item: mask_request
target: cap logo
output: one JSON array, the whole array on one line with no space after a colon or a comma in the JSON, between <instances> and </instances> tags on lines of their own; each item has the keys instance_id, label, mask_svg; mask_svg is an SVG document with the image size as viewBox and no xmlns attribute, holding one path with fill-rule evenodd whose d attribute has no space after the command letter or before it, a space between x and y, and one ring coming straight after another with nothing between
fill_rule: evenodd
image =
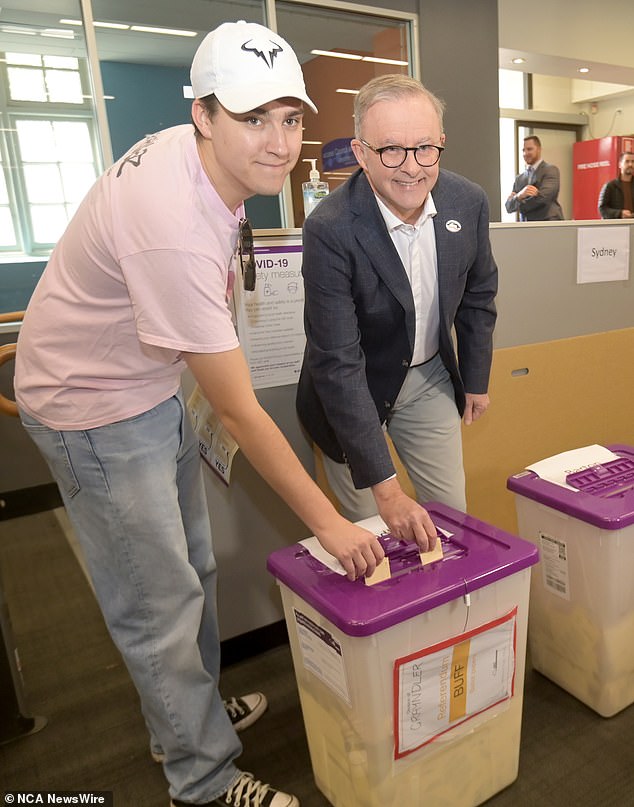
<instances>
[{"instance_id":1,"label":"cap logo","mask_svg":"<svg viewBox=\"0 0 634 807\"><path fill-rule=\"evenodd\" d=\"M273 68L273 63L277 54L283 51L283 48L272 40L263 37L258 39L251 38L241 45L241 49L246 52L252 52L258 57L263 59L267 66L271 69Z\"/></svg>"}]
</instances>

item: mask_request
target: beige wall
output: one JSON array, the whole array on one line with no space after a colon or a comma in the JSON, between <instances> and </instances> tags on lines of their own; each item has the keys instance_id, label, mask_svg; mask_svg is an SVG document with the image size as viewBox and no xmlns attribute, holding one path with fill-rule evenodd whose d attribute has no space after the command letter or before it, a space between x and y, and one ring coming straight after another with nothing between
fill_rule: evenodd
<instances>
[{"instance_id":1,"label":"beige wall","mask_svg":"<svg viewBox=\"0 0 634 807\"><path fill-rule=\"evenodd\" d=\"M483 419L464 430L465 467L468 483L468 509L471 514L512 532L517 530L513 495L506 490L506 479L532 463L561 452L586 445L620 443L634 446L634 420L632 416L632 402L634 391L634 328L631 328L495 351L490 388L491 407ZM511 373L518 368L527 368L528 374L515 376Z\"/></svg>"}]
</instances>

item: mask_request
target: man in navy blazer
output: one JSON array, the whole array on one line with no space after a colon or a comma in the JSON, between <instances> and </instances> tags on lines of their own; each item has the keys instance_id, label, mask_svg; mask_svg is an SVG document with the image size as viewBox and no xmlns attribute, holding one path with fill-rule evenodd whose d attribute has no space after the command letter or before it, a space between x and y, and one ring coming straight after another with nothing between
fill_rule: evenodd
<instances>
[{"instance_id":1,"label":"man in navy blazer","mask_svg":"<svg viewBox=\"0 0 634 807\"><path fill-rule=\"evenodd\" d=\"M355 521L378 512L396 536L416 540L423 550L434 545L436 531L426 510L406 495L399 484L384 432L388 432L414 486L418 502L437 500L466 510L460 418L468 425L488 408L488 386L496 312L497 270L490 247L488 201L481 187L438 166L445 139L442 127L443 104L416 80L399 74L375 78L362 88L355 100L355 136L351 145L361 168L342 186L321 201L304 223L303 273L305 284L305 324L307 343L297 394L298 417L322 452L327 477L349 518Z\"/></svg>"},{"instance_id":2,"label":"man in navy blazer","mask_svg":"<svg viewBox=\"0 0 634 807\"><path fill-rule=\"evenodd\" d=\"M526 170L517 176L514 182L513 189L505 203L506 210L510 213L518 213L521 221L543 221L564 220L564 215L558 197L560 186L560 175L559 170L555 165L547 163L541 159L541 140L535 135L531 135L524 138L523 149L523 155L526 165Z\"/></svg>"}]
</instances>

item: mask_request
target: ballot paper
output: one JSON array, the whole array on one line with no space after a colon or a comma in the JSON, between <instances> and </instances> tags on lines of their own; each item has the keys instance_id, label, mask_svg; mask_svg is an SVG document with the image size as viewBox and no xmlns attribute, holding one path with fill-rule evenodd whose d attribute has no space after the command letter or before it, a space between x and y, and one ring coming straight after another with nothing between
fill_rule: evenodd
<instances>
[{"instance_id":1,"label":"ballot paper","mask_svg":"<svg viewBox=\"0 0 634 807\"><path fill-rule=\"evenodd\" d=\"M313 536L298 542L308 550L310 554L331 570L341 575L346 575L346 571L337 559L325 550L319 542L317 538ZM383 520L377 515L358 522L358 526L366 529L378 536L389 534L389 529Z\"/></svg>"},{"instance_id":2,"label":"ballot paper","mask_svg":"<svg viewBox=\"0 0 634 807\"><path fill-rule=\"evenodd\" d=\"M392 565L389 557L386 556L376 568L373 574L365 577L365 585L374 585L389 579L392 577ZM441 541L438 539L433 549L418 554L421 562L421 567L443 559L443 549Z\"/></svg>"},{"instance_id":3,"label":"ballot paper","mask_svg":"<svg viewBox=\"0 0 634 807\"><path fill-rule=\"evenodd\" d=\"M332 571L341 575L346 575L346 571L337 559L323 548L315 536L301 540L299 543L306 548L311 555ZM357 522L357 525L370 531L379 537L390 533L389 529L382 519L377 515ZM438 540L434 549L429 552L420 554L422 565L441 559L443 555L440 540ZM371 581L375 583L390 578L389 566L384 559L373 576ZM437 534L449 537L453 534L437 527Z\"/></svg>"},{"instance_id":4,"label":"ballot paper","mask_svg":"<svg viewBox=\"0 0 634 807\"><path fill-rule=\"evenodd\" d=\"M527 470L531 470L541 478L545 480L571 490L578 490L566 483L566 477L570 474L620 458L617 454L602 446L596 444L581 448L570 450L532 464L527 466Z\"/></svg>"}]
</instances>

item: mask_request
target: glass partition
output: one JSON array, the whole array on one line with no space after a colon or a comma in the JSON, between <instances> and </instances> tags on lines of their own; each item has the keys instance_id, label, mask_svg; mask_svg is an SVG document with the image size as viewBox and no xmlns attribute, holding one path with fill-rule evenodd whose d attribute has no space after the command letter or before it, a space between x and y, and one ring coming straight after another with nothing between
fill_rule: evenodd
<instances>
[{"instance_id":1,"label":"glass partition","mask_svg":"<svg viewBox=\"0 0 634 807\"><path fill-rule=\"evenodd\" d=\"M93 0L92 5L97 46L104 88L114 159L118 158L134 143L148 133L190 121L191 96L189 92L189 70L194 53L206 34L224 21L239 19L264 23L264 5L258 0L244 0L240 2L181 0L177 3L148 3L141 0Z\"/></svg>"},{"instance_id":2,"label":"glass partition","mask_svg":"<svg viewBox=\"0 0 634 807\"><path fill-rule=\"evenodd\" d=\"M304 121L304 142L299 162L291 175L292 211L295 226L301 226L304 216L301 184L309 179L310 159L315 159L320 178L328 182L331 190L353 173L358 166L349 145L354 132L353 115L354 98L360 87L376 75L391 73L413 74L411 48L411 17L397 18L368 13L367 7L360 13L289 2L277 2L276 9L278 30L294 47L302 64L308 93L322 114L316 115L307 109Z\"/></svg>"},{"instance_id":3,"label":"glass partition","mask_svg":"<svg viewBox=\"0 0 634 807\"><path fill-rule=\"evenodd\" d=\"M0 8L0 251L6 262L47 257L88 188L112 157L116 159L149 132L190 121L189 69L193 55L206 33L224 21L239 19L267 23L264 0L215 1L183 0L178 3L149 3L144 0L52 0L43 5L25 0L10 0ZM303 2L269 2L266 6L275 9L275 26L296 50L304 68L308 90L323 113L318 117L307 111L304 149L290 182L292 201L282 206L278 198L255 197L246 204L255 227L300 226L304 217L300 185L308 177L308 159L315 158L324 178L333 188L356 168L348 145L353 132L352 103L357 89L372 76L386 72L414 73L411 41L415 15L364 7L358 12ZM104 98L93 99L91 58L97 52L98 75ZM101 147L100 133L111 141Z\"/></svg>"},{"instance_id":4,"label":"glass partition","mask_svg":"<svg viewBox=\"0 0 634 807\"><path fill-rule=\"evenodd\" d=\"M265 25L264 0L242 0L238 2L186 0L176 3L151 4L137 0L93 0L93 14L113 152L115 159L146 134L171 126L189 122L192 99L189 84L189 70L194 53L206 34L223 22L241 19ZM247 202L247 211L255 227L279 227L281 223L280 200L276 197L255 197Z\"/></svg>"}]
</instances>

